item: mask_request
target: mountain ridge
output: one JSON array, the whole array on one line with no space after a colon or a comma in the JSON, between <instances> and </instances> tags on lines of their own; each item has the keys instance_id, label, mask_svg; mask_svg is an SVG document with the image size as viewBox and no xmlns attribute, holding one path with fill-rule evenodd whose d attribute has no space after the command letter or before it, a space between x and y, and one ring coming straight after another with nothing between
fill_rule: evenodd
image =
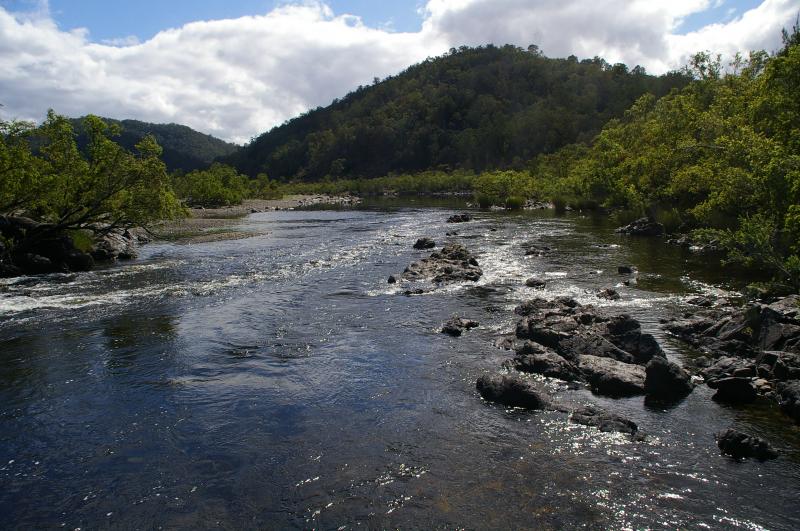
<instances>
[{"instance_id":1,"label":"mountain ridge","mask_svg":"<svg viewBox=\"0 0 800 531\"><path fill-rule=\"evenodd\" d=\"M517 167L541 153L550 153L570 143L590 141L610 119L621 118L638 97L648 92L660 97L688 83L689 75L674 71L661 76L650 76L640 66L629 70L624 64L611 65L599 57L579 61L576 57L553 59L542 56L534 45L527 50L509 45L501 47L489 45L454 49L442 56L428 59L382 81L358 89L324 107L315 108L260 135L237 152L218 159L253 177L260 173L284 181L317 181L329 177L375 177L393 173L415 172L432 169L481 171Z\"/></svg>"}]
</instances>

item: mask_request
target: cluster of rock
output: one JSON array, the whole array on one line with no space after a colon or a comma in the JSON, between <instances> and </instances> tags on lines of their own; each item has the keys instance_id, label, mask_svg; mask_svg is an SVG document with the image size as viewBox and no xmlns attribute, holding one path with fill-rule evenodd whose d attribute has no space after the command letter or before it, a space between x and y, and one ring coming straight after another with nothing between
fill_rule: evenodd
<instances>
[{"instance_id":1,"label":"cluster of rock","mask_svg":"<svg viewBox=\"0 0 800 531\"><path fill-rule=\"evenodd\" d=\"M642 395L664 400L679 398L691 392L692 386L690 375L675 364L666 360L665 355L653 336L642 332L639 322L626 314L615 315L607 314L589 305L582 305L570 298L558 298L552 301L534 299L523 304L514 311L523 317L517 325L515 335L523 344L517 348L513 365L518 371L536 373L565 380L587 382L595 393L614 397Z\"/></svg>"},{"instance_id":2,"label":"cluster of rock","mask_svg":"<svg viewBox=\"0 0 800 531\"><path fill-rule=\"evenodd\" d=\"M93 238L93 246L88 252L78 249L70 236L57 230L51 225L40 223L25 217L15 216L0 216L0 277L11 277L28 274L44 274L65 272L86 271L91 269L97 261L109 261L134 258L136 254L136 245L147 240L145 234L123 229L105 230L101 227L96 228L99 235Z\"/></svg>"},{"instance_id":3,"label":"cluster of rock","mask_svg":"<svg viewBox=\"0 0 800 531\"><path fill-rule=\"evenodd\" d=\"M465 213L466 214L455 214L451 216L447 219L447 223L461 223L468 222L472 219L470 215Z\"/></svg>"},{"instance_id":4,"label":"cluster of rock","mask_svg":"<svg viewBox=\"0 0 800 531\"><path fill-rule=\"evenodd\" d=\"M345 195L332 196L328 195L316 195L298 200L299 206L310 206L324 204L330 204L346 206L360 204L361 202L361 198L347 194Z\"/></svg>"},{"instance_id":5,"label":"cluster of rock","mask_svg":"<svg viewBox=\"0 0 800 531\"><path fill-rule=\"evenodd\" d=\"M705 354L695 359L693 369L716 391L715 398L720 401L742 403L753 402L760 395L776 400L787 415L800 423L800 296L794 294L771 304L753 303L741 308L729 306L710 307L703 298L697 300L702 309L664 324L668 330Z\"/></svg>"},{"instance_id":6,"label":"cluster of rock","mask_svg":"<svg viewBox=\"0 0 800 531\"><path fill-rule=\"evenodd\" d=\"M662 236L665 232L663 225L649 218L645 217L636 220L629 224L615 230L617 233L635 236Z\"/></svg>"},{"instance_id":7,"label":"cluster of rock","mask_svg":"<svg viewBox=\"0 0 800 531\"><path fill-rule=\"evenodd\" d=\"M653 336L642 332L640 324L628 315L607 314L589 305L582 305L567 296L552 300L537 298L523 303L514 310L521 318L516 327L514 338L504 340L501 345L515 349L515 356L505 366L513 371L506 375L482 376L475 385L483 398L509 406L533 409L566 410L555 404L537 384L523 377L519 373L532 373L569 382L578 382L588 385L594 393L614 397L642 395L665 402L678 400L690 393L694 385L689 374L676 364L669 362ZM638 437L640 432L634 422L594 406L588 406L571 411L571 422L598 427L602 431L615 431Z\"/></svg>"},{"instance_id":8,"label":"cluster of rock","mask_svg":"<svg viewBox=\"0 0 800 531\"><path fill-rule=\"evenodd\" d=\"M399 278L407 281L431 281L437 284L464 281L478 281L483 273L475 257L462 245L453 243L445 245L440 251L433 252L430 256L410 264ZM390 283L397 280L396 277L390 277Z\"/></svg>"}]
</instances>

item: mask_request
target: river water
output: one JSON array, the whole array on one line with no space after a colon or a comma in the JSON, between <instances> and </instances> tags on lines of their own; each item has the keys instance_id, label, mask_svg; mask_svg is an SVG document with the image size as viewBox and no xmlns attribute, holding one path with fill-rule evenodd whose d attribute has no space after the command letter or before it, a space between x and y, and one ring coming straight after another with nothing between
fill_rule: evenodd
<instances>
[{"instance_id":1,"label":"river water","mask_svg":"<svg viewBox=\"0 0 800 531\"><path fill-rule=\"evenodd\" d=\"M289 211L254 214L241 222L240 230L264 233L247 239L188 245L154 243L142 248L140 259L93 272L0 281L0 527L6 529L307 528L330 529L375 528L605 528L800 529L800 431L768 403L740 408L717 405L704 385L674 408L647 408L641 398L611 400L549 380L545 385L565 405L596 404L634 420L648 437L642 442L568 423L565 413L508 411L482 401L473 388L478 375L497 371L511 353L493 347L494 338L514 329L513 307L529 297L566 295L636 316L677 362L693 354L664 334L658 321L691 309L685 299L696 293L726 294L738 284L712 261L653 240L633 240L615 235L608 220L540 212L512 214L475 212L472 223L446 225L453 206L406 202L335 211ZM480 281L408 297L385 279L428 253L410 248L418 236L464 243L477 257L485 272ZM713 433L734 425L768 438L782 454L778 460L737 462L719 455ZM478 320L482 326L456 339L437 332L453 313ZM640 270L639 283L620 287L619 264L635 264ZM623 299L613 302L596 299L595 291L617 285ZM534 274L549 280L543 293L525 287L523 281ZM555 248L547 256L525 256L526 247L537 243Z\"/></svg>"}]
</instances>

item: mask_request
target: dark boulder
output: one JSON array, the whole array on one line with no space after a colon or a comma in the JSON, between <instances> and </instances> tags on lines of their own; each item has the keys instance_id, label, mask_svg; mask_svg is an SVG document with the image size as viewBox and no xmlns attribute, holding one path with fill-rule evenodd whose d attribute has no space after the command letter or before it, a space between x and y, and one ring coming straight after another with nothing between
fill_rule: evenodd
<instances>
[{"instance_id":1,"label":"dark boulder","mask_svg":"<svg viewBox=\"0 0 800 531\"><path fill-rule=\"evenodd\" d=\"M728 429L716 434L717 444L722 454L737 458L755 458L762 461L776 458L779 454L765 441L755 436L749 435L743 432L732 429Z\"/></svg>"},{"instance_id":2,"label":"dark boulder","mask_svg":"<svg viewBox=\"0 0 800 531\"><path fill-rule=\"evenodd\" d=\"M28 274L44 274L63 271L58 265L53 263L49 258L37 254L29 253L20 253L14 255L14 264L23 271Z\"/></svg>"},{"instance_id":3,"label":"dark boulder","mask_svg":"<svg viewBox=\"0 0 800 531\"><path fill-rule=\"evenodd\" d=\"M449 223L459 223L468 222L472 219L470 215L468 214L456 214L451 216L447 219L448 224Z\"/></svg>"},{"instance_id":4,"label":"dark boulder","mask_svg":"<svg viewBox=\"0 0 800 531\"><path fill-rule=\"evenodd\" d=\"M631 362L644 365L656 357L666 357L655 338L650 334L642 333L640 323L627 314L620 314L609 319L605 326L606 331L601 334L607 338L617 347L632 355L632 360L615 357L621 361Z\"/></svg>"},{"instance_id":5,"label":"dark boulder","mask_svg":"<svg viewBox=\"0 0 800 531\"><path fill-rule=\"evenodd\" d=\"M575 365L552 350L535 343L527 342L517 351L517 355L514 359L514 368L521 372L534 373L567 381L573 381L581 379L581 374Z\"/></svg>"},{"instance_id":6,"label":"dark boulder","mask_svg":"<svg viewBox=\"0 0 800 531\"><path fill-rule=\"evenodd\" d=\"M646 218L641 218L625 226L616 229L617 233L635 236L660 236L664 234L664 227L663 225L645 217Z\"/></svg>"},{"instance_id":7,"label":"dark boulder","mask_svg":"<svg viewBox=\"0 0 800 531\"><path fill-rule=\"evenodd\" d=\"M526 286L532 288L544 288L546 285L546 281L543 280L535 277L531 277L526 280L525 283Z\"/></svg>"},{"instance_id":8,"label":"dark boulder","mask_svg":"<svg viewBox=\"0 0 800 531\"><path fill-rule=\"evenodd\" d=\"M794 381L789 383L782 383L778 385L778 402L783 412L792 418L797 422L800 423L800 381Z\"/></svg>"},{"instance_id":9,"label":"dark boulder","mask_svg":"<svg viewBox=\"0 0 800 531\"><path fill-rule=\"evenodd\" d=\"M646 376L644 385L646 394L651 397L658 399L671 400L679 399L691 393L694 386L688 373L676 364L660 357L654 357L647 365L645 369Z\"/></svg>"},{"instance_id":10,"label":"dark boulder","mask_svg":"<svg viewBox=\"0 0 800 531\"><path fill-rule=\"evenodd\" d=\"M614 397L620 397L640 395L644 394L645 370L642 366L625 363L609 358L586 355L582 355L577 366L591 386L593 391L598 394Z\"/></svg>"},{"instance_id":11,"label":"dark boulder","mask_svg":"<svg viewBox=\"0 0 800 531\"><path fill-rule=\"evenodd\" d=\"M435 247L435 241L426 237L424 237L417 240L413 246L414 249L420 250L427 249L431 249Z\"/></svg>"},{"instance_id":12,"label":"dark boulder","mask_svg":"<svg viewBox=\"0 0 800 531\"><path fill-rule=\"evenodd\" d=\"M632 274L636 271L635 270L632 266L626 265L622 265L618 266L617 270L619 274Z\"/></svg>"},{"instance_id":13,"label":"dark boulder","mask_svg":"<svg viewBox=\"0 0 800 531\"><path fill-rule=\"evenodd\" d=\"M23 274L22 270L18 267L10 263L0 261L0 278L11 278L19 276Z\"/></svg>"},{"instance_id":14,"label":"dark boulder","mask_svg":"<svg viewBox=\"0 0 800 531\"><path fill-rule=\"evenodd\" d=\"M549 405L549 401L544 394L540 391L530 382L520 377L508 375L498 375L492 376L484 375L477 380L476 387L481 396L486 400L511 407L518 407L528 409L543 409Z\"/></svg>"},{"instance_id":15,"label":"dark boulder","mask_svg":"<svg viewBox=\"0 0 800 531\"><path fill-rule=\"evenodd\" d=\"M617 432L635 435L638 431L638 427L634 422L615 414L609 413L593 406L586 406L573 411L570 417L570 421L578 424L597 427L602 432Z\"/></svg>"},{"instance_id":16,"label":"dark boulder","mask_svg":"<svg viewBox=\"0 0 800 531\"><path fill-rule=\"evenodd\" d=\"M397 281L396 277L394 275L390 275L388 278L387 282L390 284L395 284Z\"/></svg>"},{"instance_id":17,"label":"dark boulder","mask_svg":"<svg viewBox=\"0 0 800 531\"><path fill-rule=\"evenodd\" d=\"M750 403L756 400L757 396L757 392L750 378L734 377L730 377L708 382L709 387L717 390L712 399L722 402L739 404Z\"/></svg>"},{"instance_id":18,"label":"dark boulder","mask_svg":"<svg viewBox=\"0 0 800 531\"><path fill-rule=\"evenodd\" d=\"M457 337L461 336L464 331L477 327L480 324L476 321L457 317L453 317L444 324L442 328L442 333Z\"/></svg>"}]
</instances>

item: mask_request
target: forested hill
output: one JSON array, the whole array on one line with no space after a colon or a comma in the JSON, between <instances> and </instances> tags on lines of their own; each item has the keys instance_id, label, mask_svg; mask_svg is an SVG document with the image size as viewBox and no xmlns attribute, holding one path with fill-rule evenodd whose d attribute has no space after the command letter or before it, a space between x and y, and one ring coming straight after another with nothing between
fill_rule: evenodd
<instances>
[{"instance_id":1,"label":"forested hill","mask_svg":"<svg viewBox=\"0 0 800 531\"><path fill-rule=\"evenodd\" d=\"M675 72L658 77L648 75L640 66L630 70L624 64L610 65L600 58L580 61L573 56L563 60L543 57L534 46L526 50L512 46L496 47L491 45L477 48L462 47L443 56L427 60L381 82L361 88L325 108L314 109L262 135L241 150L221 160L250 175L261 173L283 180L315 181L327 177L376 177L392 172L412 172L429 169L465 169L478 171L517 166L541 153L550 153L567 144L591 140L611 118L620 117L635 100L647 91L659 97L689 82L688 76Z\"/></svg>"},{"instance_id":2,"label":"forested hill","mask_svg":"<svg viewBox=\"0 0 800 531\"><path fill-rule=\"evenodd\" d=\"M217 138L197 131L183 125L173 124L158 124L143 122L135 120L117 120L106 118L101 119L110 124L118 124L121 128L121 135L114 140L127 150L132 151L137 143L145 136L149 134L153 135L163 150L162 158L169 171L181 170L187 172L208 167L216 158L230 155L240 149L240 147ZM87 138L83 131L82 118L70 120L78 135L77 144L82 149L86 144Z\"/></svg>"}]
</instances>

